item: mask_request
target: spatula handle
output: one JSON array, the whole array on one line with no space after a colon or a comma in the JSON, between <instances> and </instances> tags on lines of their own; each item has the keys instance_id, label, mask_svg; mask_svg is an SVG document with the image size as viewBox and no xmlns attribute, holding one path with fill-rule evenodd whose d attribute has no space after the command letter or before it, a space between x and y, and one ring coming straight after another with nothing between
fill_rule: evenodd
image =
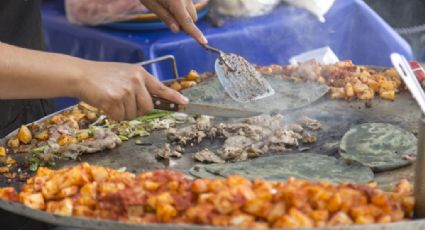
<instances>
[{"instance_id":1,"label":"spatula handle","mask_svg":"<svg viewBox=\"0 0 425 230\"><path fill-rule=\"evenodd\" d=\"M161 98L153 96L152 95L153 104L155 109L163 110L168 111L172 111L176 112L181 110L181 106L174 102Z\"/></svg>"}]
</instances>

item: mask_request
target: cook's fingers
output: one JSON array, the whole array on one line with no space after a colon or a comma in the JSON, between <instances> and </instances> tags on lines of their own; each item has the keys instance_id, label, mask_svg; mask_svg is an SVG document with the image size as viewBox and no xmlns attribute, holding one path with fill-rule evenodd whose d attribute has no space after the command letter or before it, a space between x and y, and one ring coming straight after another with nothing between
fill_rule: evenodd
<instances>
[{"instance_id":1,"label":"cook's fingers","mask_svg":"<svg viewBox=\"0 0 425 230\"><path fill-rule=\"evenodd\" d=\"M150 75L146 79L148 89L151 95L154 95L174 102L183 105L188 104L189 100L178 92L166 86L160 82L154 77Z\"/></svg>"},{"instance_id":2,"label":"cook's fingers","mask_svg":"<svg viewBox=\"0 0 425 230\"><path fill-rule=\"evenodd\" d=\"M147 1L142 1L143 4L152 11L174 32L179 32L180 30L179 24L175 19L172 13L166 8L156 1L152 0L145 0Z\"/></svg>"},{"instance_id":3,"label":"cook's fingers","mask_svg":"<svg viewBox=\"0 0 425 230\"><path fill-rule=\"evenodd\" d=\"M184 31L194 38L195 40L201 44L207 44L208 42L201 31L198 28L195 24L194 21L188 11L185 7L184 5L178 4L173 4L170 9L170 11L174 14L175 18Z\"/></svg>"},{"instance_id":4,"label":"cook's fingers","mask_svg":"<svg viewBox=\"0 0 425 230\"><path fill-rule=\"evenodd\" d=\"M198 18L197 17L197 11L195 6L192 1L193 0L188 0L188 2L186 8L194 22L196 22Z\"/></svg>"},{"instance_id":5,"label":"cook's fingers","mask_svg":"<svg viewBox=\"0 0 425 230\"><path fill-rule=\"evenodd\" d=\"M153 110L153 104L152 99L147 89L143 86L138 90L136 98L137 108L137 115L143 115L147 114Z\"/></svg>"},{"instance_id":6,"label":"cook's fingers","mask_svg":"<svg viewBox=\"0 0 425 230\"><path fill-rule=\"evenodd\" d=\"M120 121L124 119L125 115L124 105L120 102L116 103L116 102L113 103L111 102L103 108L103 109L108 116L109 117L116 121Z\"/></svg>"},{"instance_id":7,"label":"cook's fingers","mask_svg":"<svg viewBox=\"0 0 425 230\"><path fill-rule=\"evenodd\" d=\"M124 103L125 111L125 119L128 120L134 119L137 115L137 110L136 97L133 93L126 98L125 99Z\"/></svg>"}]
</instances>

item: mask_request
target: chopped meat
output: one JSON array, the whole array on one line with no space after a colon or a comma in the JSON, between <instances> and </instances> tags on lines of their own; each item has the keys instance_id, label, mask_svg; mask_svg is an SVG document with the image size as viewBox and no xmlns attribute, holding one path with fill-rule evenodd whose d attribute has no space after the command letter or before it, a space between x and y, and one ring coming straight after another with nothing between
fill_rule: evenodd
<instances>
[{"instance_id":1,"label":"chopped meat","mask_svg":"<svg viewBox=\"0 0 425 230\"><path fill-rule=\"evenodd\" d=\"M298 146L298 140L302 138L299 134L292 131L287 130L279 128L280 129L275 130L274 134L269 138L269 143L272 144L283 144L291 146Z\"/></svg>"},{"instance_id":2,"label":"chopped meat","mask_svg":"<svg viewBox=\"0 0 425 230\"><path fill-rule=\"evenodd\" d=\"M287 127L288 129L288 130L292 131L296 133L302 133L303 131L303 127L301 125L297 124L292 124Z\"/></svg>"},{"instance_id":3,"label":"chopped meat","mask_svg":"<svg viewBox=\"0 0 425 230\"><path fill-rule=\"evenodd\" d=\"M288 151L288 150L285 146L281 145L273 144L271 145L269 145L268 148L270 151L282 153Z\"/></svg>"},{"instance_id":4,"label":"chopped meat","mask_svg":"<svg viewBox=\"0 0 425 230\"><path fill-rule=\"evenodd\" d=\"M318 120L312 119L308 117L304 116L297 122L300 124L305 128L316 131L317 129L318 131L321 127L321 123Z\"/></svg>"},{"instance_id":5,"label":"chopped meat","mask_svg":"<svg viewBox=\"0 0 425 230\"><path fill-rule=\"evenodd\" d=\"M208 163L224 163L225 161L223 160L215 153L206 148L201 151L198 152L193 155L194 159L201 162Z\"/></svg>"},{"instance_id":6,"label":"chopped meat","mask_svg":"<svg viewBox=\"0 0 425 230\"><path fill-rule=\"evenodd\" d=\"M311 144L316 142L317 140L317 136L315 134L307 132L308 133L304 133L302 136L302 142L307 144Z\"/></svg>"},{"instance_id":7,"label":"chopped meat","mask_svg":"<svg viewBox=\"0 0 425 230\"><path fill-rule=\"evenodd\" d=\"M237 147L244 148L252 144L253 144L253 140L247 137L243 136L233 136L226 139L223 145L223 147Z\"/></svg>"},{"instance_id":8,"label":"chopped meat","mask_svg":"<svg viewBox=\"0 0 425 230\"><path fill-rule=\"evenodd\" d=\"M210 116L200 115L196 120L196 126L197 130L206 131L210 129L212 125L211 124L211 118Z\"/></svg>"},{"instance_id":9,"label":"chopped meat","mask_svg":"<svg viewBox=\"0 0 425 230\"><path fill-rule=\"evenodd\" d=\"M158 148L155 152L155 157L161 159L168 159L170 157L171 151L170 144L165 144L163 148L159 149Z\"/></svg>"},{"instance_id":10,"label":"chopped meat","mask_svg":"<svg viewBox=\"0 0 425 230\"><path fill-rule=\"evenodd\" d=\"M149 125L152 130L161 129L167 129L171 127L174 127L176 123L176 120L171 118L166 118L162 119L156 119L149 123Z\"/></svg>"},{"instance_id":11,"label":"chopped meat","mask_svg":"<svg viewBox=\"0 0 425 230\"><path fill-rule=\"evenodd\" d=\"M259 116L240 120L234 123L220 123L215 125L211 123L211 117L205 116L198 117L192 125L179 129L169 128L167 135L168 139L177 145L175 149L179 153L184 152L183 147L188 145L193 146L200 143L207 137L213 139L217 138L224 139L223 145L216 153L206 149L193 154L196 161L206 162L240 161L260 156L269 151L278 152L285 152L292 148L297 147L300 141L311 143L316 141L316 136L309 133L303 136L301 134L305 128L317 130L316 129L320 128L320 123L316 120L304 118L303 123L289 125L284 128L282 126L283 116L279 114L274 116ZM162 149L157 151L168 156L170 150Z\"/></svg>"},{"instance_id":12,"label":"chopped meat","mask_svg":"<svg viewBox=\"0 0 425 230\"><path fill-rule=\"evenodd\" d=\"M178 145L175 147L175 151L181 152L180 153L185 151L185 150L182 146Z\"/></svg>"},{"instance_id":13,"label":"chopped meat","mask_svg":"<svg viewBox=\"0 0 425 230\"><path fill-rule=\"evenodd\" d=\"M225 160L234 161L240 161L247 160L248 158L248 153L242 148L241 147L227 146L228 147L224 147L219 150L220 157Z\"/></svg>"}]
</instances>

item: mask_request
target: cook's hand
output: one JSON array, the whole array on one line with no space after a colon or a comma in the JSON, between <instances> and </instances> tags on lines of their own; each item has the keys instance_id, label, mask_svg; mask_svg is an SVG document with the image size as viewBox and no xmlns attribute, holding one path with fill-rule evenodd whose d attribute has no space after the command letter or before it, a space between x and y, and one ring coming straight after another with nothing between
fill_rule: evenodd
<instances>
[{"instance_id":1,"label":"cook's hand","mask_svg":"<svg viewBox=\"0 0 425 230\"><path fill-rule=\"evenodd\" d=\"M208 42L202 33L194 23L197 19L197 12L192 0L140 0L145 6L151 10L161 18L173 32L178 32L182 29L191 36L197 41L201 44L207 44Z\"/></svg>"},{"instance_id":2,"label":"cook's hand","mask_svg":"<svg viewBox=\"0 0 425 230\"><path fill-rule=\"evenodd\" d=\"M106 114L115 120L131 119L149 112L153 109L152 100L150 95L154 95L181 104L187 104L188 100L176 91L164 85L140 66L129 64L117 63L95 62L89 61L85 63L85 75L80 81L78 85L79 91L78 95L81 100L105 111Z\"/></svg>"}]
</instances>

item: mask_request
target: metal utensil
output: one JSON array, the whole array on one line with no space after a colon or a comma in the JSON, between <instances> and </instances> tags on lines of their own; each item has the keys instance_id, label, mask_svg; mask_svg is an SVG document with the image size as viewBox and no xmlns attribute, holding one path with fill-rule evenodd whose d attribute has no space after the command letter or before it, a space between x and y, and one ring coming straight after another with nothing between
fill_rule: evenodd
<instances>
[{"instance_id":1,"label":"metal utensil","mask_svg":"<svg viewBox=\"0 0 425 230\"><path fill-rule=\"evenodd\" d=\"M215 63L215 72L221 84L225 90L233 100L244 103L263 98L273 95L275 92L267 80L255 68L255 67L242 57L231 53L225 53L218 49L212 47L208 45L203 45L206 49L219 55L219 57Z\"/></svg>"},{"instance_id":2,"label":"metal utensil","mask_svg":"<svg viewBox=\"0 0 425 230\"><path fill-rule=\"evenodd\" d=\"M214 105L195 103L190 103L186 105L179 105L175 103L162 98L156 97L152 97L155 109L178 112L183 112L188 114L197 115L206 115L222 117L235 118L242 118L256 116L263 114L257 111L252 111L243 109L235 108L223 107L218 105Z\"/></svg>"},{"instance_id":3,"label":"metal utensil","mask_svg":"<svg viewBox=\"0 0 425 230\"><path fill-rule=\"evenodd\" d=\"M418 148L417 152L415 173L414 188L415 206L414 210L414 214L416 218L425 218L425 140L424 142L425 134L425 94L415 74L410 67L409 62L405 58L405 57L394 52L391 56L391 60L394 66L418 104L422 112L422 117L419 122L419 129Z\"/></svg>"},{"instance_id":4,"label":"metal utensil","mask_svg":"<svg viewBox=\"0 0 425 230\"><path fill-rule=\"evenodd\" d=\"M183 112L195 115L206 115L222 117L238 118L242 118L260 115L262 113L257 111L252 111L244 109L223 107L218 105L205 104L199 103L190 103L187 105L179 105L171 101L152 95L153 104L155 109L168 110L166 111ZM167 55L158 58L143 62L137 64L144 66L167 60L171 61L173 72L174 79L178 79L179 77L175 58L171 55Z\"/></svg>"}]
</instances>

